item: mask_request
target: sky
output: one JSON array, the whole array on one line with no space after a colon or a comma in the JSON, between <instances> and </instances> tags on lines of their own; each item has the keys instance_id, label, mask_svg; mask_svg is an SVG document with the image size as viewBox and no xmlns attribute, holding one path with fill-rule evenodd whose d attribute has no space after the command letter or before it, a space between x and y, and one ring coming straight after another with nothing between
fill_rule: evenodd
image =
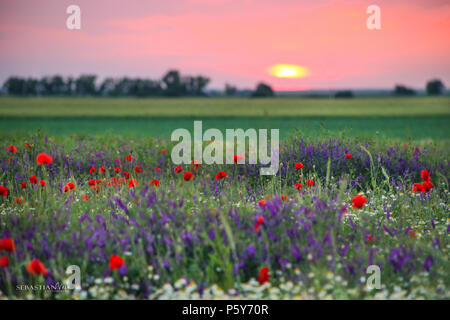
<instances>
[{"instance_id":1,"label":"sky","mask_svg":"<svg viewBox=\"0 0 450 320\"><path fill-rule=\"evenodd\" d=\"M240 88L254 88L259 81L267 82L276 90L391 88L397 83L416 88L424 88L426 81L437 77L450 87L450 0L444 0L247 0L59 0L0 0L0 83L12 75L27 77L60 74L64 76L95 73L99 78L128 76L160 79L169 69L178 69L182 74L201 75L211 78L210 89L222 89L227 82ZM275 64L292 64L308 69L308 75L300 78L278 78L268 71ZM66 27L67 7L74 4L81 8L81 30L70 30ZM366 10L369 5L378 5L381 13L381 30L369 30L366 25L369 15Z\"/></svg>"}]
</instances>

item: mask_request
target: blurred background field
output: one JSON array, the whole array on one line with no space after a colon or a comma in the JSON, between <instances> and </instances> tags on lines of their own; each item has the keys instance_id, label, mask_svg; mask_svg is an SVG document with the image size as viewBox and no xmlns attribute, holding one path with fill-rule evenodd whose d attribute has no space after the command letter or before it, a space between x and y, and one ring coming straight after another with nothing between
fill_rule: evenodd
<instances>
[{"instance_id":1,"label":"blurred background field","mask_svg":"<svg viewBox=\"0 0 450 320\"><path fill-rule=\"evenodd\" d=\"M152 98L148 99L126 98L20 98L6 97L0 98L0 131L1 135L35 132L36 130L53 135L82 134L120 134L157 136L170 138L171 132L178 128L193 129L193 120L203 120L203 130L210 128L217 128L223 131L227 128L255 128L280 129L280 137L286 137L293 134L308 136L343 134L354 137L381 137L414 140L429 139L446 140L450 135L450 97L416 97L412 98L390 97L343 99L274 98L268 99L233 98Z\"/></svg>"}]
</instances>

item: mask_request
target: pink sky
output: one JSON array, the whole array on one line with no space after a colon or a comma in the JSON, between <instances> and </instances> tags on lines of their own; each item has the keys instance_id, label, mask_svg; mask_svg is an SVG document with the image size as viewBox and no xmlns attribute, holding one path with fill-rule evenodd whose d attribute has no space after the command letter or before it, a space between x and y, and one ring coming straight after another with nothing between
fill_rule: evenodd
<instances>
[{"instance_id":1,"label":"pink sky","mask_svg":"<svg viewBox=\"0 0 450 320\"><path fill-rule=\"evenodd\" d=\"M59 74L77 76L83 73L96 73L102 78L109 76L118 77L122 76L159 78L168 70L174 68L185 74L209 76L212 80L208 88L222 89L226 82L242 88L252 88L260 81L265 81L279 90L346 88L390 88L398 83L422 89L427 80L437 77L450 87L450 2L446 0L380 0L376 1L350 0L272 0L129 0L125 1L113 0L0 0L0 82L4 81L9 75L36 76ZM295 64L309 68L310 76L300 79L278 79L268 73L268 67L278 63ZM71 31L66 28L66 7L75 3L81 7L81 30ZM381 8L381 30L368 30L366 26L366 8L374 3Z\"/></svg>"}]
</instances>

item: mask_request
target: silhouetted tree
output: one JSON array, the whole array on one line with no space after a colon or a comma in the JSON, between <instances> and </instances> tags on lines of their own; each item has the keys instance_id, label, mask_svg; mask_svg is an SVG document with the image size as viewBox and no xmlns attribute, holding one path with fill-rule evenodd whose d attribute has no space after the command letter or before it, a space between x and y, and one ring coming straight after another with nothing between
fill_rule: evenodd
<instances>
[{"instance_id":1,"label":"silhouetted tree","mask_svg":"<svg viewBox=\"0 0 450 320\"><path fill-rule=\"evenodd\" d=\"M23 79L18 77L9 77L6 81L3 86L7 90L8 94L13 95L25 95L25 88L26 80Z\"/></svg>"},{"instance_id":2,"label":"silhouetted tree","mask_svg":"<svg viewBox=\"0 0 450 320\"><path fill-rule=\"evenodd\" d=\"M205 95L203 91L211 79L201 76L194 77L190 76L183 76L181 80L182 86L185 90L187 95L196 96L201 96Z\"/></svg>"},{"instance_id":3,"label":"silhouetted tree","mask_svg":"<svg viewBox=\"0 0 450 320\"><path fill-rule=\"evenodd\" d=\"M162 81L165 85L164 90L164 94L167 96L181 96L185 94L186 93L186 89L184 84L182 83L180 75L178 71L176 70L171 70L167 72L167 74L163 77Z\"/></svg>"},{"instance_id":4,"label":"silhouetted tree","mask_svg":"<svg viewBox=\"0 0 450 320\"><path fill-rule=\"evenodd\" d=\"M101 84L98 90L99 95L106 96L108 96L113 95L113 94L115 87L116 84L114 79L109 77L107 78L105 78Z\"/></svg>"},{"instance_id":5,"label":"silhouetted tree","mask_svg":"<svg viewBox=\"0 0 450 320\"><path fill-rule=\"evenodd\" d=\"M39 86L39 81L35 79L32 78L28 78L25 82L25 89L24 94L27 95L36 95L38 94Z\"/></svg>"},{"instance_id":6,"label":"silhouetted tree","mask_svg":"<svg viewBox=\"0 0 450 320\"><path fill-rule=\"evenodd\" d=\"M441 80L437 79L435 79L427 82L426 86L426 90L428 95L440 95L444 89L445 87Z\"/></svg>"},{"instance_id":7,"label":"silhouetted tree","mask_svg":"<svg viewBox=\"0 0 450 320\"><path fill-rule=\"evenodd\" d=\"M132 88L131 92L136 96L140 97L144 97L160 95L162 93L162 89L159 81L157 81L146 79L135 79L133 80L132 81Z\"/></svg>"},{"instance_id":8,"label":"silhouetted tree","mask_svg":"<svg viewBox=\"0 0 450 320\"><path fill-rule=\"evenodd\" d=\"M65 90L65 94L68 95L73 95L76 89L75 85L75 81L73 77L68 77L66 83Z\"/></svg>"},{"instance_id":9,"label":"silhouetted tree","mask_svg":"<svg viewBox=\"0 0 450 320\"><path fill-rule=\"evenodd\" d=\"M43 76L39 81L39 91L41 95L52 95L52 90L51 77L47 76Z\"/></svg>"},{"instance_id":10,"label":"silhouetted tree","mask_svg":"<svg viewBox=\"0 0 450 320\"><path fill-rule=\"evenodd\" d=\"M49 78L49 82L48 84L50 91L48 94L53 95L63 95L66 90L66 84L63 78L59 75L52 76L54 77Z\"/></svg>"},{"instance_id":11,"label":"silhouetted tree","mask_svg":"<svg viewBox=\"0 0 450 320\"><path fill-rule=\"evenodd\" d=\"M225 84L225 95L229 96L233 96L236 95L237 91L237 88L234 86L227 84Z\"/></svg>"},{"instance_id":12,"label":"silhouetted tree","mask_svg":"<svg viewBox=\"0 0 450 320\"><path fill-rule=\"evenodd\" d=\"M75 80L75 88L76 94L81 95L94 95L97 93L96 90L95 82L97 77L96 75L81 75L80 77Z\"/></svg>"},{"instance_id":13,"label":"silhouetted tree","mask_svg":"<svg viewBox=\"0 0 450 320\"><path fill-rule=\"evenodd\" d=\"M255 97L270 97L274 96L274 93L271 87L268 85L264 83L259 83L257 86L256 90L253 92L252 96Z\"/></svg>"},{"instance_id":14,"label":"silhouetted tree","mask_svg":"<svg viewBox=\"0 0 450 320\"><path fill-rule=\"evenodd\" d=\"M406 96L415 95L416 93L413 89L405 87L405 86L400 85L396 85L394 91L394 95L402 96Z\"/></svg>"}]
</instances>

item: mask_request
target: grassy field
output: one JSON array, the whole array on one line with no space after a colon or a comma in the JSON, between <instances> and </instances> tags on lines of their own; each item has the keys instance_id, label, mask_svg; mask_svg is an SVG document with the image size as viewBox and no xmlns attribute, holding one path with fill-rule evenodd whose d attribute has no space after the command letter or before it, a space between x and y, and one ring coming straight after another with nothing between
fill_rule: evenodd
<instances>
[{"instance_id":1,"label":"grassy field","mask_svg":"<svg viewBox=\"0 0 450 320\"><path fill-rule=\"evenodd\" d=\"M450 297L449 228L449 98L327 100L287 99L252 100L248 99L23 99L1 98L0 106L0 299L222 299L237 298L260 299L446 299ZM178 167L172 162L170 132L178 127L192 129L195 119L204 119L203 128L280 128L281 136L278 173L273 176L260 176L261 164L249 164L244 152L245 164L196 164L190 161ZM67 281L66 268L71 265L79 266L82 278L80 289L56 290ZM373 287L367 270L369 266L379 268L380 284ZM16 288L29 284L49 286L51 290L29 291Z\"/></svg>"},{"instance_id":2,"label":"grassy field","mask_svg":"<svg viewBox=\"0 0 450 320\"><path fill-rule=\"evenodd\" d=\"M446 97L436 98L374 98L335 100L331 99L312 99L290 98L268 99L196 99L192 98L176 99L133 99L73 98L0 98L0 134L30 132L40 130L52 135L83 134L117 134L144 135L168 137L175 128L192 128L194 120L204 120L204 128L211 127L222 129L229 128L279 128L281 137L285 137L294 134L314 136L340 133L351 136L393 138L418 140L425 139L447 139L450 135L450 98Z\"/></svg>"},{"instance_id":3,"label":"grassy field","mask_svg":"<svg viewBox=\"0 0 450 320\"><path fill-rule=\"evenodd\" d=\"M450 97L440 97L434 98L420 97L418 98L370 98L348 99L314 99L292 98L257 99L242 98L230 99L220 98L130 99L120 98L116 99L102 98L0 98L0 116L5 117L125 117L257 117L368 117L450 116Z\"/></svg>"}]
</instances>

